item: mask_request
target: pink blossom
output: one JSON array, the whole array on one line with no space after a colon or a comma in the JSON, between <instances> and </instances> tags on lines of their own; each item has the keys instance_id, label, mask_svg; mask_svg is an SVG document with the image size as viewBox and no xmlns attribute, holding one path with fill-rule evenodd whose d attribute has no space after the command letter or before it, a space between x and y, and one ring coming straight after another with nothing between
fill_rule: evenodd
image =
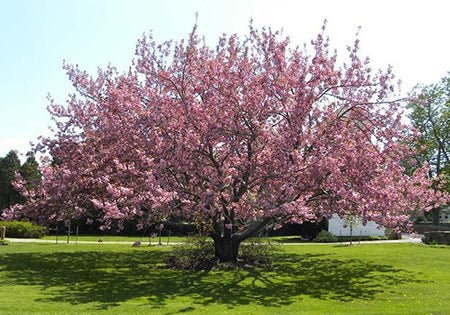
<instances>
[{"instance_id":1,"label":"pink blossom","mask_svg":"<svg viewBox=\"0 0 450 315\"><path fill-rule=\"evenodd\" d=\"M29 199L26 207L7 210L4 214L7 218L23 215L42 222L91 216L97 218L107 230L113 222L138 219L140 228L172 218L190 221L206 229L216 239L223 237L240 241L272 222L292 222L316 221L334 214L341 216L358 215L362 221L371 220L388 227L408 226L410 212L418 208L427 210L449 200L448 196L435 193L427 176L427 167L418 168L412 176L406 175L402 163L415 153L407 144L415 139L409 127L401 123L401 107L393 92L393 75L390 69L374 73L367 59L359 57L358 44L351 48L346 63L339 64L336 52L330 52L322 33L312 42L311 55L290 45L289 40L276 32L251 28L248 40L224 36L214 48L207 47L194 30L185 42L159 45L151 38L143 38L138 42L134 66L128 73L120 73L111 65L92 77L77 67L65 64L64 68L78 93L69 98L66 106L50 101L49 110L57 125L53 137L43 138L35 149L50 154L58 163L47 160L42 169L44 179L41 185L30 189L18 178L15 186Z\"/></svg>"}]
</instances>

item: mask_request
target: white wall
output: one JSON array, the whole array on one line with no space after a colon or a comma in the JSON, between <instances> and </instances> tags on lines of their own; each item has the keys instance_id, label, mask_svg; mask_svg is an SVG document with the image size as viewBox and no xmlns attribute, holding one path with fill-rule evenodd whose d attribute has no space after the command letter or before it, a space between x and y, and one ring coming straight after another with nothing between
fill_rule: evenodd
<instances>
[{"instance_id":1,"label":"white wall","mask_svg":"<svg viewBox=\"0 0 450 315\"><path fill-rule=\"evenodd\" d=\"M385 236L385 228L377 228L377 224L373 222L369 222L364 226L361 224L353 226L353 236ZM337 236L350 236L350 227L348 226L344 229L344 220L340 218L336 215L334 215L329 219L328 226L328 231L333 234Z\"/></svg>"}]
</instances>

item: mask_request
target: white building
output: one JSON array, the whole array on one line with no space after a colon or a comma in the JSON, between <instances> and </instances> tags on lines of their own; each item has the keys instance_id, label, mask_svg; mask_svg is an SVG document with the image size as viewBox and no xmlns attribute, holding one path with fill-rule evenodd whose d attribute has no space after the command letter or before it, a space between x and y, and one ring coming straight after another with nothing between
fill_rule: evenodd
<instances>
[{"instance_id":1,"label":"white building","mask_svg":"<svg viewBox=\"0 0 450 315\"><path fill-rule=\"evenodd\" d=\"M378 228L378 225L374 222L369 221L365 226L360 223L353 224L353 228L352 235L356 237L357 236L385 236L385 228ZM348 223L345 219L341 219L338 215L333 215L328 221L328 231L336 236L350 236L350 227Z\"/></svg>"}]
</instances>

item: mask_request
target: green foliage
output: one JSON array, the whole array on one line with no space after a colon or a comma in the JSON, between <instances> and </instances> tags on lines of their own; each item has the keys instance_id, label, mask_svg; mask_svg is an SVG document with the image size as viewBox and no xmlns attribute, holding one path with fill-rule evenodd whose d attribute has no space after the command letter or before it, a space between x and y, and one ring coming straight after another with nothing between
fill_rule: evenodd
<instances>
[{"instance_id":1,"label":"green foliage","mask_svg":"<svg viewBox=\"0 0 450 315\"><path fill-rule=\"evenodd\" d=\"M422 240L425 244L436 245L450 245L450 231L433 231L429 232L426 232L423 237Z\"/></svg>"},{"instance_id":2,"label":"green foliage","mask_svg":"<svg viewBox=\"0 0 450 315\"><path fill-rule=\"evenodd\" d=\"M213 268L226 269L229 267L235 268L241 265L248 265L267 268L272 266L272 259L274 251L274 246L269 243L258 238L248 239L239 246L238 263L224 263L218 264L218 260L215 254L214 243L210 238L204 237L193 237L187 239L185 244L176 246L166 260L167 267L174 269L195 270L209 270Z\"/></svg>"},{"instance_id":3,"label":"green foliage","mask_svg":"<svg viewBox=\"0 0 450 315\"><path fill-rule=\"evenodd\" d=\"M338 241L343 242L349 242L350 240L355 241L371 241L386 240L390 239L386 236L361 236L353 235L352 237L348 236L339 236L337 237Z\"/></svg>"},{"instance_id":4,"label":"green foliage","mask_svg":"<svg viewBox=\"0 0 450 315\"><path fill-rule=\"evenodd\" d=\"M29 156L22 166L21 164L21 166L19 172L25 181L28 188L32 188L30 187L40 183L42 179L42 176L39 170L39 165L34 156Z\"/></svg>"},{"instance_id":5,"label":"green foliage","mask_svg":"<svg viewBox=\"0 0 450 315\"><path fill-rule=\"evenodd\" d=\"M344 217L344 225L348 226L351 228L353 228L361 224L361 220L360 216L356 215L348 215Z\"/></svg>"},{"instance_id":6,"label":"green foliage","mask_svg":"<svg viewBox=\"0 0 450 315\"><path fill-rule=\"evenodd\" d=\"M386 228L385 233L386 236L388 240L396 240L401 239L401 233L395 231L394 229Z\"/></svg>"},{"instance_id":7,"label":"green foliage","mask_svg":"<svg viewBox=\"0 0 450 315\"><path fill-rule=\"evenodd\" d=\"M410 112L409 117L412 125L421 133L417 143L413 144L418 153L415 158L416 161L412 163L406 163L406 170L410 172L426 163L430 166L429 176L435 179L434 188L450 191L450 71L447 76L441 79L439 83L421 87L420 91L416 92L409 105ZM438 208L431 210L434 225L439 223L439 214L440 210Z\"/></svg>"},{"instance_id":8,"label":"green foliage","mask_svg":"<svg viewBox=\"0 0 450 315\"><path fill-rule=\"evenodd\" d=\"M431 167L431 175L435 176L443 174L449 174L450 160L449 162L450 148L450 72L447 77L442 78L439 83L422 87L420 92L413 98L409 105L410 113L409 117L413 126L420 131L420 136L419 141L416 145L420 153L416 158L420 165L427 161Z\"/></svg>"},{"instance_id":9,"label":"green foliage","mask_svg":"<svg viewBox=\"0 0 450 315\"><path fill-rule=\"evenodd\" d=\"M14 188L13 184L17 171L22 177L26 183L27 188L30 188L34 185L36 185L41 182L42 176L38 169L39 165L33 156L29 156L22 166L16 152L12 150L4 158L0 158L0 215L2 210L18 203L25 203L25 198Z\"/></svg>"},{"instance_id":10,"label":"green foliage","mask_svg":"<svg viewBox=\"0 0 450 315\"><path fill-rule=\"evenodd\" d=\"M338 240L338 238L336 236L329 232L325 230L322 230L313 241L316 242L320 243L324 243L337 242Z\"/></svg>"},{"instance_id":11,"label":"green foliage","mask_svg":"<svg viewBox=\"0 0 450 315\"><path fill-rule=\"evenodd\" d=\"M14 204L23 202L24 198L15 190L12 184L15 178L15 174L20 168L20 161L15 151L10 151L4 158L0 159L0 211Z\"/></svg>"},{"instance_id":12,"label":"green foliage","mask_svg":"<svg viewBox=\"0 0 450 315\"><path fill-rule=\"evenodd\" d=\"M46 227L42 226L33 225L32 223L24 221L1 221L0 226L6 226L6 237L17 238L41 238L45 235L47 231Z\"/></svg>"},{"instance_id":13,"label":"green foliage","mask_svg":"<svg viewBox=\"0 0 450 315\"><path fill-rule=\"evenodd\" d=\"M1 240L0 238L0 246L3 246L10 245L10 242L7 240Z\"/></svg>"},{"instance_id":14,"label":"green foliage","mask_svg":"<svg viewBox=\"0 0 450 315\"><path fill-rule=\"evenodd\" d=\"M184 244L176 246L166 260L166 263L169 268L191 270L210 270L215 264L217 260L215 256L214 245L211 239L204 237L194 237L188 239L188 241Z\"/></svg>"},{"instance_id":15,"label":"green foliage","mask_svg":"<svg viewBox=\"0 0 450 315\"><path fill-rule=\"evenodd\" d=\"M264 241L260 238L251 238L242 243L239 248L239 252L238 257L239 261L246 265L250 265L254 266L267 268L272 266L273 261L274 247L270 242Z\"/></svg>"}]
</instances>

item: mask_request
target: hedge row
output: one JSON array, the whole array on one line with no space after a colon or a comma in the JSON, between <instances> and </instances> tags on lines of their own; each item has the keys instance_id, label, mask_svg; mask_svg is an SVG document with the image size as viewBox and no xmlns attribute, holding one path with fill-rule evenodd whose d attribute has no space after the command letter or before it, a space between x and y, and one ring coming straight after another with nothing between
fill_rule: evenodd
<instances>
[{"instance_id":1,"label":"hedge row","mask_svg":"<svg viewBox=\"0 0 450 315\"><path fill-rule=\"evenodd\" d=\"M5 226L6 228L6 238L41 238L45 235L47 231L46 227L42 226L33 225L32 223L24 221L0 221L0 227Z\"/></svg>"}]
</instances>

